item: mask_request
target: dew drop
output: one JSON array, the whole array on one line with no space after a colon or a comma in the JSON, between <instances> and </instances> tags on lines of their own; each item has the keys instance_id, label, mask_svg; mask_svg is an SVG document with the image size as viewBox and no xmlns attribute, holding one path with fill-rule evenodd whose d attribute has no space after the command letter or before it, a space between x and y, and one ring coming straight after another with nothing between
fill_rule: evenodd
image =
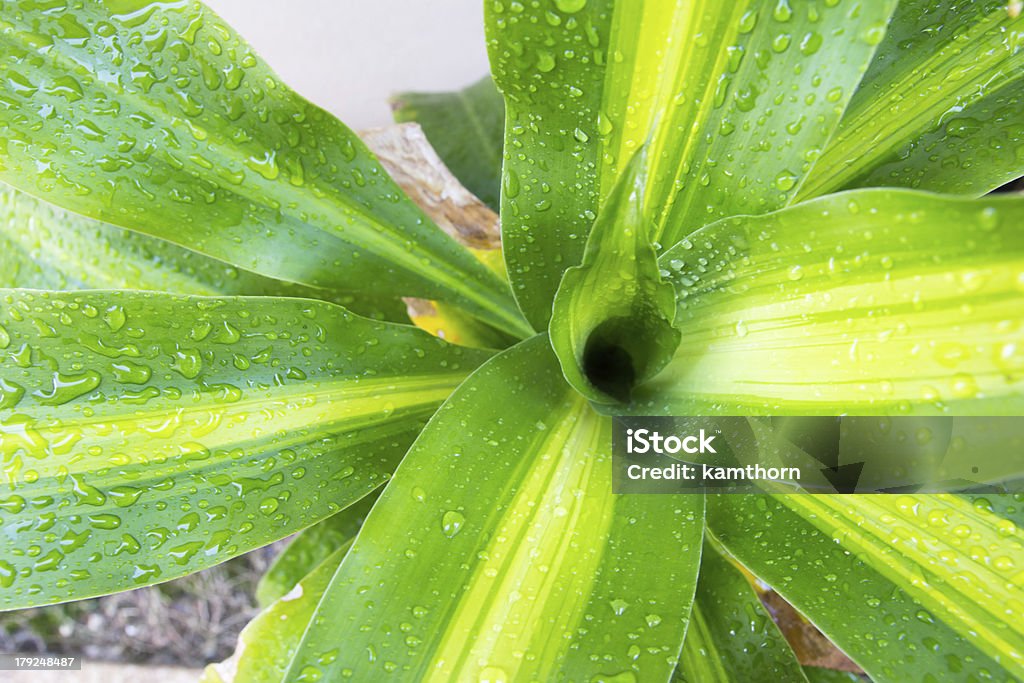
<instances>
[{"instance_id":1,"label":"dew drop","mask_svg":"<svg viewBox=\"0 0 1024 683\"><path fill-rule=\"evenodd\" d=\"M103 316L103 320L112 331L118 331L122 329L126 323L127 317L123 307L115 305L107 309Z\"/></svg>"},{"instance_id":2,"label":"dew drop","mask_svg":"<svg viewBox=\"0 0 1024 683\"><path fill-rule=\"evenodd\" d=\"M791 19L793 12L788 0L778 0L773 11L773 15L774 19L780 22L787 22Z\"/></svg>"},{"instance_id":3,"label":"dew drop","mask_svg":"<svg viewBox=\"0 0 1024 683\"><path fill-rule=\"evenodd\" d=\"M555 0L555 5L559 11L570 14L578 12L585 8L588 0Z\"/></svg>"},{"instance_id":4,"label":"dew drop","mask_svg":"<svg viewBox=\"0 0 1024 683\"><path fill-rule=\"evenodd\" d=\"M452 538L460 532L465 522L465 518L463 514L457 511L451 510L444 513L441 523L442 531L447 538Z\"/></svg>"},{"instance_id":5,"label":"dew drop","mask_svg":"<svg viewBox=\"0 0 1024 683\"><path fill-rule=\"evenodd\" d=\"M54 372L52 376L52 388L48 391L37 391L32 394L39 398L42 405L56 406L65 404L96 389L101 384L101 377L96 371L88 370L78 375L64 374L60 372Z\"/></svg>"},{"instance_id":6,"label":"dew drop","mask_svg":"<svg viewBox=\"0 0 1024 683\"><path fill-rule=\"evenodd\" d=\"M979 212L978 220L978 224L981 229L985 231L993 231L998 228L1000 220L999 214L997 209L993 207L986 207Z\"/></svg>"},{"instance_id":7,"label":"dew drop","mask_svg":"<svg viewBox=\"0 0 1024 683\"><path fill-rule=\"evenodd\" d=\"M21 400L25 393L24 388L17 384L0 378L0 410L7 410L15 407Z\"/></svg>"},{"instance_id":8,"label":"dew drop","mask_svg":"<svg viewBox=\"0 0 1024 683\"><path fill-rule=\"evenodd\" d=\"M556 67L556 62L554 56L545 51L540 51L538 54L537 69L543 73L551 72Z\"/></svg>"},{"instance_id":9,"label":"dew drop","mask_svg":"<svg viewBox=\"0 0 1024 683\"><path fill-rule=\"evenodd\" d=\"M787 192L791 190L795 187L798 177L793 173L789 171L783 171L776 176L774 183L775 185L780 191Z\"/></svg>"},{"instance_id":10,"label":"dew drop","mask_svg":"<svg viewBox=\"0 0 1024 683\"><path fill-rule=\"evenodd\" d=\"M811 31L804 36L800 44L800 52L806 56L810 56L818 52L823 42L822 36L816 32Z\"/></svg>"},{"instance_id":11,"label":"dew drop","mask_svg":"<svg viewBox=\"0 0 1024 683\"><path fill-rule=\"evenodd\" d=\"M481 670L478 679L478 683L507 683L509 679L505 671L499 667L489 666Z\"/></svg>"},{"instance_id":12,"label":"dew drop","mask_svg":"<svg viewBox=\"0 0 1024 683\"><path fill-rule=\"evenodd\" d=\"M106 513L100 513L102 514L89 515L88 520L89 524L94 528L105 530L112 530L118 528L121 524L121 518L115 515Z\"/></svg>"},{"instance_id":13,"label":"dew drop","mask_svg":"<svg viewBox=\"0 0 1024 683\"><path fill-rule=\"evenodd\" d=\"M0 586L7 588L11 587L13 585L16 575L16 568L8 562L4 560L0 560Z\"/></svg>"},{"instance_id":14,"label":"dew drop","mask_svg":"<svg viewBox=\"0 0 1024 683\"><path fill-rule=\"evenodd\" d=\"M877 24L868 28L864 34L863 40L869 45L875 46L881 43L886 34L886 26L883 24Z\"/></svg>"}]
</instances>

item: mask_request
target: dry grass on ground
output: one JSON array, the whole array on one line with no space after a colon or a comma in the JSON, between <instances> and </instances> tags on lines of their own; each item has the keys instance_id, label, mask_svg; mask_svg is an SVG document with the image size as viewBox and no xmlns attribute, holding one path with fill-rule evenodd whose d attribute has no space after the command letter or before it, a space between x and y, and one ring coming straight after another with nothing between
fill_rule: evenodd
<instances>
[{"instance_id":1,"label":"dry grass on ground","mask_svg":"<svg viewBox=\"0 0 1024 683\"><path fill-rule=\"evenodd\" d=\"M145 664L196 667L228 657L233 651L238 633L257 612L254 596L256 583L275 555L275 545L253 552L202 572L160 585L90 600L0 614L0 652L24 654L47 653L76 655L91 660L130 662Z\"/></svg>"}]
</instances>

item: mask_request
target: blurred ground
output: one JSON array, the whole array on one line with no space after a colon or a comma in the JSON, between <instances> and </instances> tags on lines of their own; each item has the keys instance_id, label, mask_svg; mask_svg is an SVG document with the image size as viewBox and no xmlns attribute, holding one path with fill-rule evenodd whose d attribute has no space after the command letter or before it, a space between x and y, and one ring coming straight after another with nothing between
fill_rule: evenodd
<instances>
[{"instance_id":1,"label":"blurred ground","mask_svg":"<svg viewBox=\"0 0 1024 683\"><path fill-rule=\"evenodd\" d=\"M88 660L199 668L207 663L225 659L233 652L238 633L257 612L254 597L256 583L281 545L275 544L190 576L163 584L90 600L0 614L0 652L32 655L39 653L76 655ZM54 672L55 678L47 678L43 672L33 672L25 678L12 678L10 672L0 672L1 681L93 681L91 670L103 671L107 669L87 661L79 679L70 672ZM142 677L113 678L102 676L104 683L142 679ZM155 681L177 681L177 678L165 678L161 673Z\"/></svg>"}]
</instances>

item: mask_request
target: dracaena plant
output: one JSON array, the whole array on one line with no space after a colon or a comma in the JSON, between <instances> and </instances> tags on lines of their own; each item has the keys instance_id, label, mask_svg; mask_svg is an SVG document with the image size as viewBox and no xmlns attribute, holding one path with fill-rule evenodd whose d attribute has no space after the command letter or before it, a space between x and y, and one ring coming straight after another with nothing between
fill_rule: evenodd
<instances>
[{"instance_id":1,"label":"dracaena plant","mask_svg":"<svg viewBox=\"0 0 1024 683\"><path fill-rule=\"evenodd\" d=\"M1 0L0 10L0 279L0 494L0 608L10 610L126 590L191 573L302 530L259 587L266 609L244 632L233 660L207 670L207 680L712 681L831 681L830 672L803 667L757 597L769 585L875 681L1017 680L1024 676L1024 503L1020 495L612 495L609 415L1015 415L1024 411L1024 198L988 193L1024 172L1024 18L1004 0L742 0L487 0L486 24L493 79L460 96L403 99L402 116L420 121L466 184L500 207L503 267L450 237L406 196L352 131L287 88L225 23L193 0ZM424 300L493 349L458 345L409 324L402 296Z\"/></svg>"}]
</instances>

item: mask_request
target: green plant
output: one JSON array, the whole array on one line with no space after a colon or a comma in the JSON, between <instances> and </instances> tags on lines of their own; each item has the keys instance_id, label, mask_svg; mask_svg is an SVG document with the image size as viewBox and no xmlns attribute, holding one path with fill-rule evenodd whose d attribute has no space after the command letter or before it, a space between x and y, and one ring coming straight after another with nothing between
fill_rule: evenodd
<instances>
[{"instance_id":1,"label":"green plant","mask_svg":"<svg viewBox=\"0 0 1024 683\"><path fill-rule=\"evenodd\" d=\"M1017 2L752 0L733 3L588 0L492 0L485 9L493 74L506 105L500 216L507 278L440 231L395 185L354 133L286 88L223 21L192 0L2 0L0 7L0 166L4 285L0 323L1 609L14 609L119 591L194 572L302 529L260 591L269 605L244 633L234 660L207 672L208 680L276 680L825 680L833 674L802 668L737 566L767 582L877 681L1011 680L1024 676L1023 501L1020 494L909 496L612 496L608 414L1019 414L1021 410L1024 198L982 196L1023 173L1024 24ZM453 319L515 343L500 351L460 347L403 324L403 295L439 301Z\"/></svg>"}]
</instances>

